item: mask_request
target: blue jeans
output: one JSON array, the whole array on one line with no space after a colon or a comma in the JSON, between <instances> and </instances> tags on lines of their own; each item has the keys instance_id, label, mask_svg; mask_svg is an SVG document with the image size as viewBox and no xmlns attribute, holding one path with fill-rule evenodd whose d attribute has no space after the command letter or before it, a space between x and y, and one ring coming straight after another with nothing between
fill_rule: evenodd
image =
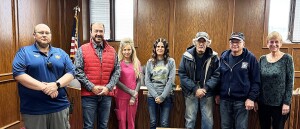
<instances>
[{"instance_id":1,"label":"blue jeans","mask_svg":"<svg viewBox=\"0 0 300 129\"><path fill-rule=\"evenodd\" d=\"M171 110L172 104L172 98L170 97L166 97L164 101L160 104L158 104L155 102L155 98L151 97L148 97L148 106L150 118L150 129L156 129L157 119L158 114L161 114L159 115L160 125L162 127L169 127L169 115Z\"/></svg>"},{"instance_id":2,"label":"blue jeans","mask_svg":"<svg viewBox=\"0 0 300 129\"><path fill-rule=\"evenodd\" d=\"M213 129L213 114L214 104L214 100L213 96L209 97L202 97L201 99L197 98L193 93L192 95L185 97L185 104L186 108L185 115L185 121L186 119L185 127L188 129L194 129L197 117L198 107L200 107L201 115L201 129ZM200 99L200 103L199 102Z\"/></svg>"},{"instance_id":3,"label":"blue jeans","mask_svg":"<svg viewBox=\"0 0 300 129\"><path fill-rule=\"evenodd\" d=\"M248 127L248 110L245 109L245 101L236 101L220 100L220 108L221 124L221 128L224 129L247 129Z\"/></svg>"},{"instance_id":4,"label":"blue jeans","mask_svg":"<svg viewBox=\"0 0 300 129\"><path fill-rule=\"evenodd\" d=\"M93 129L94 127L94 123L96 116L97 118L97 129L107 129L107 125L109 118L111 103L112 97L108 96L82 96L82 108L83 114L84 128L82 129Z\"/></svg>"}]
</instances>

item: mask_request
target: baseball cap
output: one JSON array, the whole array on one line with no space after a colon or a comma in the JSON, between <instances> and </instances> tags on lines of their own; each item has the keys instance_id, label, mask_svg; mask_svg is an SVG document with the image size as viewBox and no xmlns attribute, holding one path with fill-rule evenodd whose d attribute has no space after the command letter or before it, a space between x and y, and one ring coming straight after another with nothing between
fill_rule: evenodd
<instances>
[{"instance_id":1,"label":"baseball cap","mask_svg":"<svg viewBox=\"0 0 300 129\"><path fill-rule=\"evenodd\" d=\"M201 38L205 39L205 41L209 41L209 35L205 32L198 32L195 37L194 40L195 41L196 39L196 41L200 39Z\"/></svg>"},{"instance_id":2,"label":"baseball cap","mask_svg":"<svg viewBox=\"0 0 300 129\"><path fill-rule=\"evenodd\" d=\"M241 41L244 41L245 39L245 37L243 33L241 32L233 32L231 35L230 39L228 40L237 39Z\"/></svg>"}]
</instances>

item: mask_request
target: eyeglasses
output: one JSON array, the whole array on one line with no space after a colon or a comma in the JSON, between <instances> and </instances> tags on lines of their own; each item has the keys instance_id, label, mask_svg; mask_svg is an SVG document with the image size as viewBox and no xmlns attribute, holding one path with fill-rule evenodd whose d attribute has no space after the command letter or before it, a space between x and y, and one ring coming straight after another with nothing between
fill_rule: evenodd
<instances>
[{"instance_id":1,"label":"eyeglasses","mask_svg":"<svg viewBox=\"0 0 300 129\"><path fill-rule=\"evenodd\" d=\"M204 41L196 41L196 43L200 43L198 44L204 43L205 44L210 42Z\"/></svg>"},{"instance_id":2,"label":"eyeglasses","mask_svg":"<svg viewBox=\"0 0 300 129\"><path fill-rule=\"evenodd\" d=\"M271 40L269 41L268 42L268 43L273 44L278 44L280 42L277 40Z\"/></svg>"},{"instance_id":3,"label":"eyeglasses","mask_svg":"<svg viewBox=\"0 0 300 129\"><path fill-rule=\"evenodd\" d=\"M237 43L237 44L242 42L240 41L230 41L230 44Z\"/></svg>"},{"instance_id":4,"label":"eyeglasses","mask_svg":"<svg viewBox=\"0 0 300 129\"><path fill-rule=\"evenodd\" d=\"M95 30L92 32L97 33L103 33L105 31L103 30Z\"/></svg>"},{"instance_id":5,"label":"eyeglasses","mask_svg":"<svg viewBox=\"0 0 300 129\"><path fill-rule=\"evenodd\" d=\"M41 35L45 34L46 35L50 35L51 33L52 32L45 31L42 31L38 32L34 32Z\"/></svg>"}]
</instances>

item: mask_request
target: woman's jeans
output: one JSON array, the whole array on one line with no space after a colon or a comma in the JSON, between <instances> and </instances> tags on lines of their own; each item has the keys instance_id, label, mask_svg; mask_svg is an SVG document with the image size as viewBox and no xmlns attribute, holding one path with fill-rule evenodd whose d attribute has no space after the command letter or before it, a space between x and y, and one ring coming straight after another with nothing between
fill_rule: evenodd
<instances>
[{"instance_id":1,"label":"woman's jeans","mask_svg":"<svg viewBox=\"0 0 300 129\"><path fill-rule=\"evenodd\" d=\"M158 119L159 119L160 123L160 127L169 127L169 116L173 102L172 101L172 97L166 97L164 101L160 104L158 104L155 102L155 98L151 97L148 97L148 106L150 118L150 129L156 129L156 127Z\"/></svg>"}]
</instances>

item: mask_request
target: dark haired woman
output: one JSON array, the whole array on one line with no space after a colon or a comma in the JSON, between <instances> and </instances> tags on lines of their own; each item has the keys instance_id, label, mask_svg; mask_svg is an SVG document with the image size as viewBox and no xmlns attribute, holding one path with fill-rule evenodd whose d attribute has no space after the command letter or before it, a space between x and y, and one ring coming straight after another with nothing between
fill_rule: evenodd
<instances>
[{"instance_id":1,"label":"dark haired woman","mask_svg":"<svg viewBox=\"0 0 300 129\"><path fill-rule=\"evenodd\" d=\"M145 85L147 86L148 92L148 106L150 117L150 129L156 129L156 127L158 116L159 118L160 122L160 127L169 127L169 115L171 110L172 104L172 99L171 95L173 94L172 85L174 84L175 76L175 68L176 68L174 59L169 57L168 43L165 39L161 38L159 38L154 42L153 49L152 58L148 60L146 67L145 78ZM157 116L158 111L160 114Z\"/></svg>"}]
</instances>

